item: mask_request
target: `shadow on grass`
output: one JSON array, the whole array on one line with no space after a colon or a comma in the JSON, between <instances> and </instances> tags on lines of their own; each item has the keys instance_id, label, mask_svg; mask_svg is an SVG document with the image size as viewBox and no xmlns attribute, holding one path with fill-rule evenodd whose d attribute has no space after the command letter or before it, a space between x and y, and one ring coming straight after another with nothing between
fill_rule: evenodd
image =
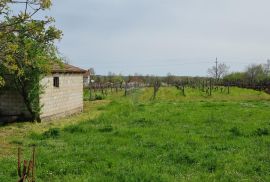
<instances>
[{"instance_id":1,"label":"shadow on grass","mask_svg":"<svg viewBox=\"0 0 270 182\"><path fill-rule=\"evenodd\" d=\"M8 126L12 124L19 123L26 123L30 122L30 119L25 117L17 116L4 116L0 115L0 127L4 127Z\"/></svg>"}]
</instances>

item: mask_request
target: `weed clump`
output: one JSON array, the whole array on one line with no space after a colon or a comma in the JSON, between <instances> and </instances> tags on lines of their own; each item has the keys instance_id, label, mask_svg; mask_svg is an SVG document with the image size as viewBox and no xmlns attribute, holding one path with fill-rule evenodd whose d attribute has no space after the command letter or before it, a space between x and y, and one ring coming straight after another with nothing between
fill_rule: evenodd
<instances>
[{"instance_id":1,"label":"weed clump","mask_svg":"<svg viewBox=\"0 0 270 182\"><path fill-rule=\"evenodd\" d=\"M240 130L238 129L240 128L234 127L229 130L232 135L235 136L241 136L242 135Z\"/></svg>"},{"instance_id":2,"label":"weed clump","mask_svg":"<svg viewBox=\"0 0 270 182\"><path fill-rule=\"evenodd\" d=\"M269 131L268 128L258 128L254 133L254 135L259 136L264 136L269 135Z\"/></svg>"},{"instance_id":3,"label":"weed clump","mask_svg":"<svg viewBox=\"0 0 270 182\"><path fill-rule=\"evenodd\" d=\"M168 156L168 160L172 162L174 164L191 165L195 164L196 162L197 164L197 161L195 157L190 152L182 150L178 151L179 150L171 150L173 151L169 152Z\"/></svg>"},{"instance_id":4,"label":"weed clump","mask_svg":"<svg viewBox=\"0 0 270 182\"><path fill-rule=\"evenodd\" d=\"M101 100L105 99L105 96L104 96L100 94L96 94L94 99L97 100Z\"/></svg>"},{"instance_id":5,"label":"weed clump","mask_svg":"<svg viewBox=\"0 0 270 182\"><path fill-rule=\"evenodd\" d=\"M85 133L86 131L86 129L78 125L72 125L70 126L65 128L64 131L71 133Z\"/></svg>"},{"instance_id":6,"label":"weed clump","mask_svg":"<svg viewBox=\"0 0 270 182\"><path fill-rule=\"evenodd\" d=\"M104 126L104 127L99 129L100 132L104 133L108 132L112 132L113 131L113 127L110 125L106 126Z\"/></svg>"},{"instance_id":7,"label":"weed clump","mask_svg":"<svg viewBox=\"0 0 270 182\"><path fill-rule=\"evenodd\" d=\"M97 108L98 111L102 111L106 109L106 107L105 106L101 106Z\"/></svg>"},{"instance_id":8,"label":"weed clump","mask_svg":"<svg viewBox=\"0 0 270 182\"><path fill-rule=\"evenodd\" d=\"M33 132L29 135L29 139L30 138L34 140L42 140L52 138L54 139L60 137L60 129L58 128L51 128L47 131L44 131L46 132L40 134L40 133Z\"/></svg>"},{"instance_id":9,"label":"weed clump","mask_svg":"<svg viewBox=\"0 0 270 182\"><path fill-rule=\"evenodd\" d=\"M143 117L144 118L139 118L132 121L131 124L134 125L142 127L151 126L153 123L153 121L145 118Z\"/></svg>"},{"instance_id":10,"label":"weed clump","mask_svg":"<svg viewBox=\"0 0 270 182\"><path fill-rule=\"evenodd\" d=\"M44 138L43 135L35 132L33 132L29 135L29 139L30 138L34 140L42 140Z\"/></svg>"},{"instance_id":11,"label":"weed clump","mask_svg":"<svg viewBox=\"0 0 270 182\"><path fill-rule=\"evenodd\" d=\"M215 115L215 114L211 112L206 119L206 123L223 123L224 122L222 118Z\"/></svg>"},{"instance_id":12,"label":"weed clump","mask_svg":"<svg viewBox=\"0 0 270 182\"><path fill-rule=\"evenodd\" d=\"M60 135L60 129L58 128L50 128L50 129L42 134L43 137L46 138L58 138Z\"/></svg>"},{"instance_id":13,"label":"weed clump","mask_svg":"<svg viewBox=\"0 0 270 182\"><path fill-rule=\"evenodd\" d=\"M211 153L207 154L206 154L202 162L202 166L207 169L208 172L212 173L216 171L218 165L216 164L218 164L217 159L215 155Z\"/></svg>"},{"instance_id":14,"label":"weed clump","mask_svg":"<svg viewBox=\"0 0 270 182\"><path fill-rule=\"evenodd\" d=\"M10 144L22 145L23 143L23 141L14 139L14 140L11 141Z\"/></svg>"}]
</instances>

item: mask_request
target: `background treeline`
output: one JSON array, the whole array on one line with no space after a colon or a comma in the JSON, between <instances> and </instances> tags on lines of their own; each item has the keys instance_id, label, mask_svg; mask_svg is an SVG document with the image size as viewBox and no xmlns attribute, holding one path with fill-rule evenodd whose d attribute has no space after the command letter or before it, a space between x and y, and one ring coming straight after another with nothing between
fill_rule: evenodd
<instances>
[{"instance_id":1,"label":"background treeline","mask_svg":"<svg viewBox=\"0 0 270 182\"><path fill-rule=\"evenodd\" d=\"M234 72L227 75L223 77L223 83L228 83L232 86L235 86L245 88L249 88L259 90L265 90L269 92L270 82L270 59L269 61L268 59L267 64L254 64L247 67L245 71L241 72Z\"/></svg>"},{"instance_id":2,"label":"background treeline","mask_svg":"<svg viewBox=\"0 0 270 182\"><path fill-rule=\"evenodd\" d=\"M188 85L198 83L196 82L206 81L210 79L209 77L201 77L181 76L177 76L169 74L166 76L145 75L138 75L138 74L126 76L121 75L112 73L113 74L103 75L92 75L90 79L95 81L89 85L93 85L105 84L112 85L118 85L119 87L123 87L126 85L124 84L133 85L137 85L135 84L145 87L151 87L156 81L160 82L162 86L174 86L175 84L180 82Z\"/></svg>"},{"instance_id":3,"label":"background treeline","mask_svg":"<svg viewBox=\"0 0 270 182\"><path fill-rule=\"evenodd\" d=\"M240 72L229 72L229 67L223 63L218 64L208 69L208 77L203 77L179 76L173 75L169 73L165 76L145 75L136 74L127 76L110 72L106 75L98 75L92 74L91 77L92 82L88 86L95 90L109 89L117 91L121 89L129 90L133 88L145 87L176 86L177 88L184 87L201 88L203 91L205 87L220 86L235 86L243 88L248 88L258 90L262 90L270 92L270 60L268 60L266 64L253 64L248 66L244 71ZM91 73L94 73L93 69Z\"/></svg>"}]
</instances>

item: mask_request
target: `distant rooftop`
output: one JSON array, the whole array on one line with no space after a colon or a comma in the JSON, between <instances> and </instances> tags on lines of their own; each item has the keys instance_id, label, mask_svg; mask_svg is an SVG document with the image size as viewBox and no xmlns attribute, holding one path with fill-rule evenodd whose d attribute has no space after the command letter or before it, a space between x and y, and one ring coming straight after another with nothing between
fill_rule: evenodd
<instances>
[{"instance_id":1,"label":"distant rooftop","mask_svg":"<svg viewBox=\"0 0 270 182\"><path fill-rule=\"evenodd\" d=\"M82 73L82 74L86 72L86 70L80 68L64 63L60 64L54 64L53 66L52 73Z\"/></svg>"},{"instance_id":2,"label":"distant rooftop","mask_svg":"<svg viewBox=\"0 0 270 182\"><path fill-rule=\"evenodd\" d=\"M84 77L87 77L95 74L93 72L92 73L90 69L89 69L84 73Z\"/></svg>"}]
</instances>

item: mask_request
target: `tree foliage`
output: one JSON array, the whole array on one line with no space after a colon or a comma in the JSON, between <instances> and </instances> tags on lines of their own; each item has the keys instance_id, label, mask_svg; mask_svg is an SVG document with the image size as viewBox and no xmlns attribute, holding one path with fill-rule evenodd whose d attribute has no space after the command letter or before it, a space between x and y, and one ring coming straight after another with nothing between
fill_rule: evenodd
<instances>
[{"instance_id":1,"label":"tree foliage","mask_svg":"<svg viewBox=\"0 0 270 182\"><path fill-rule=\"evenodd\" d=\"M245 79L245 75L246 76L244 72L234 72L232 73L231 73L225 76L223 80L226 82L233 82L237 83L235 82L240 82Z\"/></svg>"},{"instance_id":2,"label":"tree foliage","mask_svg":"<svg viewBox=\"0 0 270 182\"><path fill-rule=\"evenodd\" d=\"M260 86L265 85L263 86L269 85L270 81L269 68L269 62L268 60L267 64L253 64L248 66L244 72L236 72L229 74L226 76L225 76L223 80L226 82L230 82L232 84L236 85L247 86L251 87Z\"/></svg>"},{"instance_id":3,"label":"tree foliage","mask_svg":"<svg viewBox=\"0 0 270 182\"><path fill-rule=\"evenodd\" d=\"M264 69L263 65L259 64L261 65L251 65L247 68L246 73L246 79L252 84L260 82L267 78L267 74L265 69Z\"/></svg>"},{"instance_id":4,"label":"tree foliage","mask_svg":"<svg viewBox=\"0 0 270 182\"><path fill-rule=\"evenodd\" d=\"M39 101L39 96L43 91L40 81L45 75L49 74L53 64L59 61L57 49L54 44L55 40L59 40L62 36L62 32L53 26L54 19L49 17L45 17L42 19L35 18L35 14L40 11L50 8L51 4L51 0L31 0L19 1L5 0L0 3L0 62L0 86L6 83L5 87L11 87L16 89L20 93L24 100L26 106L34 121L39 119L41 107ZM22 9L16 15L10 8L15 6Z\"/></svg>"}]
</instances>

